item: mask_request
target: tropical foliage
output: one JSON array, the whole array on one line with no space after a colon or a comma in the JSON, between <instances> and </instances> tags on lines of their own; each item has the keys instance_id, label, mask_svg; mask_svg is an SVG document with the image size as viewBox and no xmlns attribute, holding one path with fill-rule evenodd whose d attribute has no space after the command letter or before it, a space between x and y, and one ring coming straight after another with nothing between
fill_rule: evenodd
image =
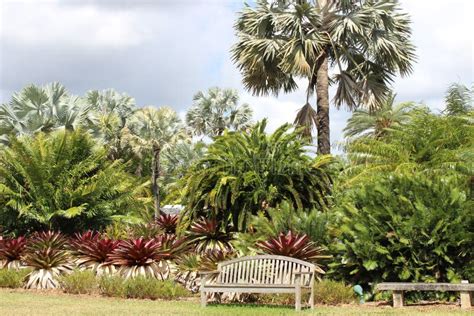
<instances>
[{"instance_id":1,"label":"tropical foliage","mask_svg":"<svg viewBox=\"0 0 474 316\"><path fill-rule=\"evenodd\" d=\"M469 279L474 277L472 263L474 259L473 245L474 237L472 230L474 223L473 209L474 205L467 188L460 188L456 180L448 177L434 178L418 173L394 173L376 180L367 181L345 192L339 207L344 216L337 225L339 237L343 244L338 246L340 255L333 267L333 272L347 280L360 284L385 281L431 282L459 282L460 278Z\"/></svg>"},{"instance_id":2,"label":"tropical foliage","mask_svg":"<svg viewBox=\"0 0 474 316\"><path fill-rule=\"evenodd\" d=\"M265 241L258 242L257 247L261 249L265 253L275 255L287 256L307 261L315 261L321 258L321 254L323 249L317 246L312 242L310 240L308 236L304 234L295 234L290 231L287 234L281 233L277 236ZM323 270L319 269L320 274L325 272Z\"/></svg>"},{"instance_id":3,"label":"tropical foliage","mask_svg":"<svg viewBox=\"0 0 474 316\"><path fill-rule=\"evenodd\" d=\"M264 120L253 127L249 134L231 132L225 133L209 146L205 156L196 163L188 174L185 194L187 205L186 214L190 219L206 214L219 220L225 228L230 224L234 230L244 230L251 215L258 211L277 204L284 199L289 201L297 208L312 207L325 208L328 202L327 197L331 183L328 167L331 161L330 157L319 157L313 158L306 154L306 147L307 143L299 139L297 132L291 131L291 125L284 125L268 136L265 132L266 121Z\"/></svg>"},{"instance_id":4,"label":"tropical foliage","mask_svg":"<svg viewBox=\"0 0 474 316\"><path fill-rule=\"evenodd\" d=\"M407 122L411 118L410 111L415 105L411 102L407 102L394 105L394 102L396 95L390 95L386 101L382 104L380 108L373 110L365 110L367 109L356 110L348 121L346 126L344 129L344 134L346 138L358 136L369 136L377 138L383 137L389 130Z\"/></svg>"},{"instance_id":5,"label":"tropical foliage","mask_svg":"<svg viewBox=\"0 0 474 316\"><path fill-rule=\"evenodd\" d=\"M236 90L228 89L222 89L215 87L209 89L207 93L200 91L193 97L193 106L186 112L186 124L191 133L198 136L205 136L214 137L222 134L225 129L240 130L244 130L250 126L252 117L252 110L248 104L237 105L239 98Z\"/></svg>"},{"instance_id":6,"label":"tropical foliage","mask_svg":"<svg viewBox=\"0 0 474 316\"><path fill-rule=\"evenodd\" d=\"M312 128L316 126L318 133L318 152L327 155L330 151L329 116L329 84L331 80L337 87L334 102L338 108L344 105L351 109L362 107L372 110L381 107L389 93L389 86L396 73L407 76L412 70L412 64L415 58L414 48L410 41L411 32L409 16L401 11L397 0L369 1L267 1L261 0L254 6L246 6L240 14L235 24L238 39L232 50L233 59L242 73L244 86L256 95L277 94L282 90L288 93L298 88L296 78L302 78L307 80L307 92L306 101L297 116L295 123L305 127L303 131L305 136L311 136ZM317 97L317 110L312 109L310 98L315 92ZM329 70L335 73L329 78Z\"/></svg>"},{"instance_id":7,"label":"tropical foliage","mask_svg":"<svg viewBox=\"0 0 474 316\"><path fill-rule=\"evenodd\" d=\"M68 242L64 235L60 233L49 231L45 232L38 232L33 235L29 241L24 259L27 266L34 269L28 276L27 288L42 289L53 289L59 287L59 276L72 271L72 265L69 259L69 254L67 250Z\"/></svg>"},{"instance_id":8,"label":"tropical foliage","mask_svg":"<svg viewBox=\"0 0 474 316\"><path fill-rule=\"evenodd\" d=\"M137 214L145 205L140 196L144 190L144 184L124 172L124 164L119 160L112 162L108 161L106 151L98 147L89 135L78 130L73 132L59 131L48 135L41 133L32 138L24 137L10 139L10 146L0 153L0 224L7 231L21 233L44 229L53 229L71 233L78 230L99 229L111 222L115 216L120 216Z\"/></svg>"},{"instance_id":9,"label":"tropical foliage","mask_svg":"<svg viewBox=\"0 0 474 316\"><path fill-rule=\"evenodd\" d=\"M0 105L0 135L3 141L7 143L9 135L31 135L40 131L45 132L51 131L60 128L71 130L75 129L87 123L90 107L83 103L79 97L71 95L62 84L56 82L42 87L33 85L28 86L13 95L11 101L7 104Z\"/></svg>"}]
</instances>

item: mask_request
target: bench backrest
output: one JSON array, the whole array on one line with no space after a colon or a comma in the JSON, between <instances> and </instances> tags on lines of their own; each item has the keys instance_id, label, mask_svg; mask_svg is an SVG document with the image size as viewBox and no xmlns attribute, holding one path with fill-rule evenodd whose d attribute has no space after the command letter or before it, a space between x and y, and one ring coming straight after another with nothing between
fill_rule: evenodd
<instances>
[{"instance_id":1,"label":"bench backrest","mask_svg":"<svg viewBox=\"0 0 474 316\"><path fill-rule=\"evenodd\" d=\"M303 274L301 277L301 285L308 286L312 286L314 282L315 265L298 259L283 256L263 255L258 256L253 256L243 257L232 260L219 263L218 266L219 275L217 279L217 283L226 284L274 284L295 285L295 272L312 272L312 274Z\"/></svg>"}]
</instances>

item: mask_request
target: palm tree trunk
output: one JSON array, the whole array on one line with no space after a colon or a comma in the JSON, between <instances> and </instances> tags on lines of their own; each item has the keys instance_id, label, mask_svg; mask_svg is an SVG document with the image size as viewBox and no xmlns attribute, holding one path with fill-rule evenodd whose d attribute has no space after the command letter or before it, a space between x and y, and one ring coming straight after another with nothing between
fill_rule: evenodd
<instances>
[{"instance_id":1,"label":"palm tree trunk","mask_svg":"<svg viewBox=\"0 0 474 316\"><path fill-rule=\"evenodd\" d=\"M328 67L328 57L326 53L324 53L320 61L321 61L320 65L317 70L316 90L317 98L317 150L318 154L330 154L330 135L329 112L329 90Z\"/></svg>"},{"instance_id":2,"label":"palm tree trunk","mask_svg":"<svg viewBox=\"0 0 474 316\"><path fill-rule=\"evenodd\" d=\"M160 155L161 149L159 145L154 143L152 147L153 152L152 157L152 192L154 200L155 219L159 217L160 215L160 195L158 181L159 177L160 163Z\"/></svg>"}]
</instances>

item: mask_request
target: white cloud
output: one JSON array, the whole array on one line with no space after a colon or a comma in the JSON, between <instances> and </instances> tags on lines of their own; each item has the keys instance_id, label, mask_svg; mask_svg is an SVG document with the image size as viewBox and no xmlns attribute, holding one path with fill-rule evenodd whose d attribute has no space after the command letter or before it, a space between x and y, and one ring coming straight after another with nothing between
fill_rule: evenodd
<instances>
[{"instance_id":1,"label":"white cloud","mask_svg":"<svg viewBox=\"0 0 474 316\"><path fill-rule=\"evenodd\" d=\"M2 6L2 20L0 32L0 40L9 41L29 47L50 45L60 47L65 45L79 49L93 49L99 47L111 49L138 45L151 36L147 30L141 27L139 14L135 11L116 11L102 9L94 5L74 6L63 5L58 1L6 1Z\"/></svg>"}]
</instances>

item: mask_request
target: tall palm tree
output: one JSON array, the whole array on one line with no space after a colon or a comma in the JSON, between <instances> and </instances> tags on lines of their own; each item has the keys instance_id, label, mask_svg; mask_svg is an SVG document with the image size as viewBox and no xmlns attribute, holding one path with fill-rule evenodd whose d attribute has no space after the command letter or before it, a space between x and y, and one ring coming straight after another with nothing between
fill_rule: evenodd
<instances>
[{"instance_id":1,"label":"tall palm tree","mask_svg":"<svg viewBox=\"0 0 474 316\"><path fill-rule=\"evenodd\" d=\"M122 156L123 147L122 140L122 135L128 119L135 112L135 100L131 97L125 94L121 94L112 89L100 91L94 90L88 92L85 97L86 102L92 109L90 117L90 128L95 136L105 142L109 149L109 156L115 160Z\"/></svg>"},{"instance_id":2,"label":"tall palm tree","mask_svg":"<svg viewBox=\"0 0 474 316\"><path fill-rule=\"evenodd\" d=\"M158 182L160 174L160 157L163 150L173 145L178 141L187 138L180 119L175 111L168 107L162 107L158 108L150 107L146 107L138 110L131 116L127 125L129 132L125 136L128 142L136 154L142 157L147 153L151 153L152 157L151 166L151 172L152 192L154 199L155 217L160 216L160 195Z\"/></svg>"},{"instance_id":3,"label":"tall palm tree","mask_svg":"<svg viewBox=\"0 0 474 316\"><path fill-rule=\"evenodd\" d=\"M207 95L200 90L193 98L194 104L188 111L186 115L186 124L190 127L193 134L198 135L205 135L210 137L214 137L222 134L225 129L241 130L249 127L252 119L252 110L248 104L237 105L239 98L236 90L230 89L222 89L216 87L208 89Z\"/></svg>"},{"instance_id":4,"label":"tall palm tree","mask_svg":"<svg viewBox=\"0 0 474 316\"><path fill-rule=\"evenodd\" d=\"M370 109L378 108L383 104L389 92L389 85L396 74L407 75L412 71L412 63L415 59L414 48L410 41L410 18L400 11L398 1L394 0L371 1L367 0L354 1L346 0L280 0L270 1L258 0L256 7L246 7L240 14L235 24L238 40L232 49L233 59L243 75L243 82L246 88L256 95L277 94L281 91L290 92L298 88L296 77L307 79L307 92L306 101L297 116L296 123L305 127L304 136L311 136L314 124L317 129L318 152L324 154L330 153L329 102L329 83L338 85L333 104L338 108L345 104L351 110L363 106ZM317 111L313 109L310 103L310 97L316 92ZM334 76L329 77L329 71L334 72Z\"/></svg>"},{"instance_id":5,"label":"tall palm tree","mask_svg":"<svg viewBox=\"0 0 474 316\"><path fill-rule=\"evenodd\" d=\"M11 101L7 104L0 105L0 120L1 124L0 131L6 141L6 134L15 134L19 135L28 134L33 134L40 131L47 132L60 128L64 128L68 130L73 130L84 124L90 111L90 107L83 103L80 98L69 94L65 87L55 82L42 87L34 85L30 85L24 88L19 92L14 94Z\"/></svg>"},{"instance_id":6,"label":"tall palm tree","mask_svg":"<svg viewBox=\"0 0 474 316\"><path fill-rule=\"evenodd\" d=\"M446 108L445 112L449 115L459 115L466 114L474 109L474 86L470 89L466 86L462 84L458 83L454 83L449 86L445 98Z\"/></svg>"},{"instance_id":7,"label":"tall palm tree","mask_svg":"<svg viewBox=\"0 0 474 316\"><path fill-rule=\"evenodd\" d=\"M372 136L376 138L379 138L386 134L388 128L392 128L408 121L410 117L410 110L412 110L414 106L414 102L405 102L394 105L394 102L396 95L392 94L388 98L382 105L380 108L372 111L365 109L356 110L347 122L347 126L343 129L345 137L366 136Z\"/></svg>"}]
</instances>

